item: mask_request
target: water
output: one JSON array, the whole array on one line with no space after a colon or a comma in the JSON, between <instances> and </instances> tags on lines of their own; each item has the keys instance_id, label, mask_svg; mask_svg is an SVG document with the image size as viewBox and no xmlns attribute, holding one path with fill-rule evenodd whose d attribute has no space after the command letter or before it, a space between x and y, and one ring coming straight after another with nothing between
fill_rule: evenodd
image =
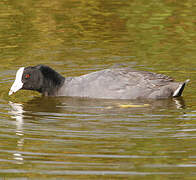
<instances>
[{"instance_id":1,"label":"water","mask_svg":"<svg viewBox=\"0 0 196 180\"><path fill-rule=\"evenodd\" d=\"M97 1L93 0L89 1L78 0L36 1L29 0L21 1L4 0L0 2L0 38L0 120L0 177L13 178L21 178L46 179L50 178L63 179L178 179L196 179L196 147L195 143L196 131L196 93L196 75L195 20L196 16L195 1L137 1ZM37 93L29 91L21 91L9 97L8 92L13 82L16 70L22 66L36 65L37 64L46 64L52 67L65 76L76 76L111 67L130 67L141 70L146 70L165 74L174 77L178 81L191 80L185 89L183 97L177 99L132 101L128 100L103 100L75 98L42 97Z\"/></svg>"}]
</instances>

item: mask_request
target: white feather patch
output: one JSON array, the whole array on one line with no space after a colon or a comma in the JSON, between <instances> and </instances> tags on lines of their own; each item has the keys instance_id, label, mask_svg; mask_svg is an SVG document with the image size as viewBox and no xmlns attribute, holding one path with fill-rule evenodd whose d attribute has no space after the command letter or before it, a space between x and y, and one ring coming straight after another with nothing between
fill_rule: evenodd
<instances>
[{"instance_id":1,"label":"white feather patch","mask_svg":"<svg viewBox=\"0 0 196 180\"><path fill-rule=\"evenodd\" d=\"M23 85L22 80L22 76L24 71L24 67L20 67L22 68L18 68L20 69L17 71L15 80L9 92L9 96L10 95L16 92L21 89Z\"/></svg>"},{"instance_id":2,"label":"white feather patch","mask_svg":"<svg viewBox=\"0 0 196 180\"><path fill-rule=\"evenodd\" d=\"M190 80L191 79L187 79L183 84L180 84L173 94L173 97L177 96L183 85L184 87Z\"/></svg>"},{"instance_id":3,"label":"white feather patch","mask_svg":"<svg viewBox=\"0 0 196 180\"><path fill-rule=\"evenodd\" d=\"M173 94L173 97L177 96L179 92L182 87L183 84L180 84Z\"/></svg>"}]
</instances>

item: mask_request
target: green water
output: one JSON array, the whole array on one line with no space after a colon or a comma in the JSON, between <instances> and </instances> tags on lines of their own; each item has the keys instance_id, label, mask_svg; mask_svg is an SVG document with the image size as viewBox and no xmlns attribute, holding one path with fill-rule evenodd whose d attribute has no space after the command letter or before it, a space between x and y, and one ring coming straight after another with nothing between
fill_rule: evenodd
<instances>
[{"instance_id":1,"label":"green water","mask_svg":"<svg viewBox=\"0 0 196 180\"><path fill-rule=\"evenodd\" d=\"M18 1L10 0L1 0L0 5L0 118L0 178L65 179L150 179L196 179L196 84L196 26L195 22L196 16L196 2L192 0L187 1L159 0L140 1L132 0L58 0L54 1L42 0L22 0ZM101 100L73 98L45 98L34 92L28 91L21 91L8 98L8 91L13 82L16 71L19 67L38 64L45 64L52 67L65 76L76 76L111 67L130 67L140 70L144 70L162 73L173 77L178 81L191 80L185 90L182 98L177 99L138 101ZM133 107L120 106L132 103Z\"/></svg>"}]
</instances>

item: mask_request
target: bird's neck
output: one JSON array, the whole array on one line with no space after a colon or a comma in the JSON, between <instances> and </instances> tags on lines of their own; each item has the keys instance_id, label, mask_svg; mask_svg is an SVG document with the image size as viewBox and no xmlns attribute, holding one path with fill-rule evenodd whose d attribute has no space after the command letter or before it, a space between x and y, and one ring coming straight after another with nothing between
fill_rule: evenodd
<instances>
[{"instance_id":1,"label":"bird's neck","mask_svg":"<svg viewBox=\"0 0 196 180\"><path fill-rule=\"evenodd\" d=\"M43 82L42 86L38 91L44 95L47 96L51 96L55 95L54 93L62 86L65 80L65 78L61 75L51 68L47 66L45 66L40 69L42 73L43 77Z\"/></svg>"}]
</instances>

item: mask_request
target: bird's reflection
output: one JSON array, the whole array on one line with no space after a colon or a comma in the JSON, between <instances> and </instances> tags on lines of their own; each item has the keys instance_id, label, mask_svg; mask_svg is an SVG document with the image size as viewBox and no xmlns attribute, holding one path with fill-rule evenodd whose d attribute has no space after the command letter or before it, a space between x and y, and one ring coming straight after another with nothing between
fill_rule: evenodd
<instances>
[{"instance_id":1,"label":"bird's reflection","mask_svg":"<svg viewBox=\"0 0 196 180\"><path fill-rule=\"evenodd\" d=\"M16 135L18 136L17 145L17 150L18 152L13 154L14 158L15 159L17 164L23 164L23 159L24 161L23 155L20 153L23 148L24 144L24 140L23 123L23 119L24 115L23 114L24 112L22 104L16 103L14 103L10 101L9 104L11 106L10 115L11 113L11 118L16 119Z\"/></svg>"},{"instance_id":2,"label":"bird's reflection","mask_svg":"<svg viewBox=\"0 0 196 180\"><path fill-rule=\"evenodd\" d=\"M62 118L65 114L74 113L72 112L79 113L83 113L87 114L91 113L98 114L105 114L105 115L113 113L120 115L124 115L126 113L130 114L139 113L147 114L148 113L160 113L160 108L162 112L162 110L175 109L181 109L185 108L185 104L183 98L168 99L162 100L114 100L92 99L84 98L62 97L37 97L23 104L18 103L8 102L11 107L10 112L12 118L16 120L16 134L18 137L16 152L13 154L15 162L19 164L24 164L24 158L21 152L23 151L24 145L24 122L27 116L24 114L31 114L31 118L37 120L39 119L40 113L44 114L48 117L48 114L51 113L53 114L58 113L62 114Z\"/></svg>"},{"instance_id":3,"label":"bird's reflection","mask_svg":"<svg viewBox=\"0 0 196 180\"><path fill-rule=\"evenodd\" d=\"M73 97L37 97L23 104L14 103L10 102L12 109L11 111L12 117L16 119L16 129L17 135L22 135L24 114L25 113L33 112L34 118L39 112L56 113L67 113L71 112L84 113L100 113L109 114L112 112L119 113L119 115L127 112L137 113L139 112L148 113L153 111L157 112L161 109L169 110L167 109L181 109L185 108L185 103L183 97L170 99L154 100L118 100L96 99L81 98Z\"/></svg>"}]
</instances>

